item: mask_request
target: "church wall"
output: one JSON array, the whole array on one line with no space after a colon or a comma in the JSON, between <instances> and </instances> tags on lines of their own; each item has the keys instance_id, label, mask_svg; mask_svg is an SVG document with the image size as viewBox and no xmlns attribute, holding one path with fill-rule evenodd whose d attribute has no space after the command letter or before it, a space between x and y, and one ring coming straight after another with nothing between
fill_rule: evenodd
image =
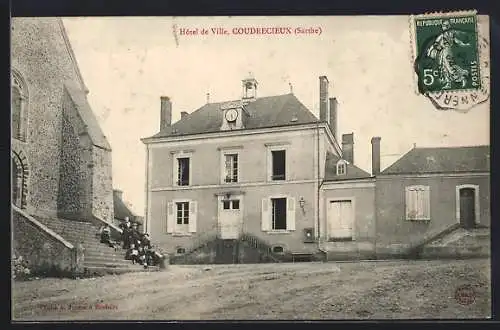
<instances>
[{"instance_id":1,"label":"church wall","mask_svg":"<svg viewBox=\"0 0 500 330\"><path fill-rule=\"evenodd\" d=\"M91 165L92 172L91 176L92 186L92 214L101 218L109 222L113 222L114 214L113 199L112 176L112 160L111 151L94 146L91 148L92 166Z\"/></svg>"},{"instance_id":2,"label":"church wall","mask_svg":"<svg viewBox=\"0 0 500 330\"><path fill-rule=\"evenodd\" d=\"M62 134L62 113L63 81L67 80L78 81L78 76L70 56L59 24L56 18L13 18L11 32L11 58L12 68L20 73L26 83L29 95L28 106L28 132L25 143L18 143L26 152L30 170L30 177L28 183L27 209L33 213L48 214L55 215L57 211L60 163L60 157Z\"/></svg>"}]
</instances>

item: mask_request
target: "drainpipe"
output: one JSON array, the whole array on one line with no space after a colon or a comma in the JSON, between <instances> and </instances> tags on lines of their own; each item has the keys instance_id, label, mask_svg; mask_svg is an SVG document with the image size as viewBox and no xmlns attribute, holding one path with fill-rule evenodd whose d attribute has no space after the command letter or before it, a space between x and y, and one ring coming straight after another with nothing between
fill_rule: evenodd
<instances>
[{"instance_id":1,"label":"drainpipe","mask_svg":"<svg viewBox=\"0 0 500 330\"><path fill-rule=\"evenodd\" d=\"M146 170L145 181L145 209L143 222L144 224L143 229L144 233L146 233L150 234L149 230L150 228L149 227L150 215L148 214L149 184L149 145L146 144L146 159L145 166Z\"/></svg>"},{"instance_id":2,"label":"drainpipe","mask_svg":"<svg viewBox=\"0 0 500 330\"><path fill-rule=\"evenodd\" d=\"M317 195L316 199L317 205L316 204L317 212L317 229L318 247L319 249L320 241L320 201L319 203L320 197L320 153L319 146L320 138L319 125L319 121L316 122L317 136Z\"/></svg>"}]
</instances>

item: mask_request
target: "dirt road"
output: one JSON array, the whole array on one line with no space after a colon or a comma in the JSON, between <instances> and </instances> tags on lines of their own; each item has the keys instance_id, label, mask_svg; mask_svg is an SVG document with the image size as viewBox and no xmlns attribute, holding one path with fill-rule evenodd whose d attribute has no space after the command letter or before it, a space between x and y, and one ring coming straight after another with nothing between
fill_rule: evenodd
<instances>
[{"instance_id":1,"label":"dirt road","mask_svg":"<svg viewBox=\"0 0 500 330\"><path fill-rule=\"evenodd\" d=\"M441 318L485 318L490 316L490 260L467 260L462 261L403 261L348 263L307 263L285 264L187 266L171 266L167 271L155 273L138 273L79 280L61 279L44 279L13 283L13 320L185 320L222 319L256 320L292 319ZM466 304L460 304L455 297L456 288L462 285L473 285L473 299Z\"/></svg>"}]
</instances>

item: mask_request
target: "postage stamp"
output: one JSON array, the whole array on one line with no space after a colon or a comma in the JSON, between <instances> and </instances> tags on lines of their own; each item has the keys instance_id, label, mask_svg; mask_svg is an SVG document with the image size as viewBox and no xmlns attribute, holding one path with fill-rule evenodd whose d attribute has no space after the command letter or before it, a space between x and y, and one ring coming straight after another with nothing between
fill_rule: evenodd
<instances>
[{"instance_id":1,"label":"postage stamp","mask_svg":"<svg viewBox=\"0 0 500 330\"><path fill-rule=\"evenodd\" d=\"M489 75L488 71L489 61L489 44L478 24L478 17L475 11L463 12L426 14L411 17L412 40L416 81L418 93L427 96L438 109L468 110L474 106L485 101L489 98Z\"/></svg>"}]
</instances>

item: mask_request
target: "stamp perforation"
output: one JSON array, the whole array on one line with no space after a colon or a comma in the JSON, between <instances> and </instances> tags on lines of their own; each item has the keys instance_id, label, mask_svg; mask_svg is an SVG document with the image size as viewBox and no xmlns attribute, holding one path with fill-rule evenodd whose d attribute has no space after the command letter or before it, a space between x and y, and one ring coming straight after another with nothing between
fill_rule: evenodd
<instances>
[{"instance_id":1,"label":"stamp perforation","mask_svg":"<svg viewBox=\"0 0 500 330\"><path fill-rule=\"evenodd\" d=\"M489 61L489 54L485 46L489 44L481 23L484 23L481 17L477 15L477 10L462 10L450 12L436 12L411 15L409 19L409 27L411 59L412 66L410 66L412 73L412 78L414 85L414 92L418 95L423 95L430 98L435 97L439 98L446 94L446 97L462 97L466 94L477 93L482 93L488 96L489 92L489 70L487 64ZM421 92L418 88L422 78L416 71L415 67L418 56L417 24L417 20L422 19L430 20L435 19L448 19L463 16L475 16L474 29L474 34L476 43L475 47L477 62L479 69L479 79L480 85L476 88L458 88L450 89L432 90ZM477 102L476 104L482 103L487 99ZM449 106L442 109L454 109ZM486 65L487 70L484 70L484 65Z\"/></svg>"}]
</instances>

